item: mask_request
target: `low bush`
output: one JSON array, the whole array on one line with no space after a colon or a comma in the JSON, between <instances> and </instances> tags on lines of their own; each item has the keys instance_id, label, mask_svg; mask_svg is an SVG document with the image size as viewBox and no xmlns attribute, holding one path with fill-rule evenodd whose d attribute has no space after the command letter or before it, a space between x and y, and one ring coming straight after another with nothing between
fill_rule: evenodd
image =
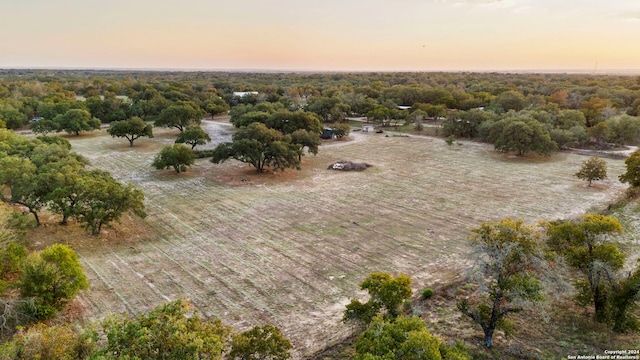
<instances>
[{"instance_id":1,"label":"low bush","mask_svg":"<svg viewBox=\"0 0 640 360\"><path fill-rule=\"evenodd\" d=\"M435 293L433 289L429 288L425 288L422 292L422 299L425 300L431 298L434 294Z\"/></svg>"}]
</instances>

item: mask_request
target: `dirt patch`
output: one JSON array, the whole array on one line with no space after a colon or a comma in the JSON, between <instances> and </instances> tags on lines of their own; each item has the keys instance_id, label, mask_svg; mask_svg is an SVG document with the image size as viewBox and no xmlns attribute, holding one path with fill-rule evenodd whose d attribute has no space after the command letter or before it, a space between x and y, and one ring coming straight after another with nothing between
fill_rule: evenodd
<instances>
[{"instance_id":1,"label":"dirt patch","mask_svg":"<svg viewBox=\"0 0 640 360\"><path fill-rule=\"evenodd\" d=\"M309 173L304 170L307 166L307 162L304 158L301 164L302 170L288 169L284 171L268 169L264 172L260 173L256 171L255 167L233 160L229 160L222 164L206 170L206 175L210 181L218 185L233 186L258 186L284 184L305 179L309 177ZM208 160L200 160L203 162L208 162Z\"/></svg>"},{"instance_id":2,"label":"dirt patch","mask_svg":"<svg viewBox=\"0 0 640 360\"><path fill-rule=\"evenodd\" d=\"M158 234L155 231L148 223L134 215L127 213L123 214L119 222L114 222L109 226L105 226L99 235L91 235L89 230L83 228L81 224L70 218L68 225L60 225L61 218L59 215L50 213L45 211L41 214L41 221L42 225L30 231L30 238L38 240L30 242L30 247L35 250L40 250L46 247L57 243L67 245L80 252L87 252L103 250L108 248L133 245L145 240L152 239Z\"/></svg>"}]
</instances>

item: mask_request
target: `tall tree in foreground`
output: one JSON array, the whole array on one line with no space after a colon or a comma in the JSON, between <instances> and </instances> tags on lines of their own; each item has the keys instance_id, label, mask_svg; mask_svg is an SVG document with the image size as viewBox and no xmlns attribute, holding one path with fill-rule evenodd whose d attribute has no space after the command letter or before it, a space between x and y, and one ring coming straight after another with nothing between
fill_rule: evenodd
<instances>
[{"instance_id":1,"label":"tall tree in foreground","mask_svg":"<svg viewBox=\"0 0 640 360\"><path fill-rule=\"evenodd\" d=\"M88 288L89 284L87 279L83 272L77 255L72 249L65 245L55 244L39 252L30 254L23 264L19 280L20 294L22 298L31 300L31 305L24 308L36 319L41 320L53 317L67 303L74 298L79 291Z\"/></svg>"},{"instance_id":2,"label":"tall tree in foreground","mask_svg":"<svg viewBox=\"0 0 640 360\"><path fill-rule=\"evenodd\" d=\"M195 359L222 359L226 341L230 333L230 329L222 324L219 319L203 319L193 311L193 307L187 300L178 300L157 307L147 314L142 314L132 318L126 316L114 315L108 316L102 323L103 329L107 336L107 345L96 353L100 359L153 359L172 360Z\"/></svg>"},{"instance_id":3,"label":"tall tree in foreground","mask_svg":"<svg viewBox=\"0 0 640 360\"><path fill-rule=\"evenodd\" d=\"M52 137L42 136L37 139L28 139L14 134L4 139L0 139L0 149L4 150L0 155L0 185L5 185L8 191L0 191L0 199L8 202L25 206L33 214L37 225L41 224L38 214L39 210L51 202L51 193L60 186L63 179L82 168L86 164L86 160L79 155L69 151L71 146L68 141L58 137Z\"/></svg>"},{"instance_id":4,"label":"tall tree in foreground","mask_svg":"<svg viewBox=\"0 0 640 360\"><path fill-rule=\"evenodd\" d=\"M591 186L592 181L602 180L607 178L606 161L596 156L594 156L583 162L581 168L575 175L579 179L588 181L588 187L592 187Z\"/></svg>"},{"instance_id":5,"label":"tall tree in foreground","mask_svg":"<svg viewBox=\"0 0 640 360\"><path fill-rule=\"evenodd\" d=\"M537 274L547 266L544 260L543 250L538 234L534 228L524 225L521 220L505 219L498 222L484 223L478 228L472 229L473 235L469 238L474 251L474 257L478 259L474 269L481 294L469 299L463 299L458 303L458 307L461 312L483 328L484 335L484 344L488 347L493 347L493 337L495 330L508 328L507 316L520 312L533 303L543 301L542 286Z\"/></svg>"},{"instance_id":6,"label":"tall tree in foreground","mask_svg":"<svg viewBox=\"0 0 640 360\"><path fill-rule=\"evenodd\" d=\"M356 341L356 360L385 360L389 359L436 360L448 359L453 360L465 360L470 359L463 347L449 346L427 331L424 321L417 317L401 316L391 320L385 320L381 317L374 318L372 322Z\"/></svg>"},{"instance_id":7,"label":"tall tree in foreground","mask_svg":"<svg viewBox=\"0 0 640 360\"><path fill-rule=\"evenodd\" d=\"M257 326L240 334L234 335L231 341L231 349L228 355L228 359L251 360L286 360L290 358L290 351L292 346L289 340L283 336L278 328L271 325L265 325L263 326Z\"/></svg>"},{"instance_id":8,"label":"tall tree in foreground","mask_svg":"<svg viewBox=\"0 0 640 360\"><path fill-rule=\"evenodd\" d=\"M625 255L621 253L617 245L607 240L608 236L622 232L622 227L617 219L597 214L588 214L575 221L552 221L547 226L547 242L550 248L560 254L565 256L569 265L583 274L584 279L574 281L579 293L576 300L582 305L593 304L595 312L595 321L606 322L610 316L611 296L615 290L616 272L624 266Z\"/></svg>"},{"instance_id":9,"label":"tall tree in foreground","mask_svg":"<svg viewBox=\"0 0 640 360\"><path fill-rule=\"evenodd\" d=\"M140 117L133 117L127 120L110 122L110 126L107 130L107 133L113 137L125 137L129 142L132 148L135 140L144 136L151 138L153 138L152 126L146 124Z\"/></svg>"},{"instance_id":10,"label":"tall tree in foreground","mask_svg":"<svg viewBox=\"0 0 640 360\"><path fill-rule=\"evenodd\" d=\"M350 304L346 305L346 308L344 312L343 321L356 320L360 321L365 324L370 323L374 317L378 315L384 309L386 318L396 318L399 314L399 308L403 301L410 298L412 294L411 283L411 279L407 276L402 274L394 278L389 273L373 272L360 285L361 290L367 290L371 298L366 303L362 303L358 300L352 299Z\"/></svg>"}]
</instances>

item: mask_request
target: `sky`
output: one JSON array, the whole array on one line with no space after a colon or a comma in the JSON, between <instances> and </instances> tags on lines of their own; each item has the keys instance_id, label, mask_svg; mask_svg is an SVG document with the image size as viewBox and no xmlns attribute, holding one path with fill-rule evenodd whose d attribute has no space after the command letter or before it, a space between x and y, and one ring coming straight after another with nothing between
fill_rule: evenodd
<instances>
[{"instance_id":1,"label":"sky","mask_svg":"<svg viewBox=\"0 0 640 360\"><path fill-rule=\"evenodd\" d=\"M264 0L0 0L0 68L93 68L126 69L335 71L499 71L556 70L595 71L640 69L640 0Z\"/></svg>"}]
</instances>

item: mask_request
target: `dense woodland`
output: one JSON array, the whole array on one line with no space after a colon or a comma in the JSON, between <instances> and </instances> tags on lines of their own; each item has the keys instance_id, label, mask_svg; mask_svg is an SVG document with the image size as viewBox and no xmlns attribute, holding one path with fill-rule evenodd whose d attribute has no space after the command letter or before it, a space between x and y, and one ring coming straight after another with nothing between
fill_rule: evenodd
<instances>
[{"instance_id":1,"label":"dense woodland","mask_svg":"<svg viewBox=\"0 0 640 360\"><path fill-rule=\"evenodd\" d=\"M171 352L173 358L253 358L288 359L291 344L270 324L238 335L218 319L202 319L191 312L188 301L176 301L134 318L111 316L96 329L79 329L67 324L49 328L40 321L53 319L87 284L74 250L59 244L38 252L30 251L29 227L40 225L38 213L45 210L58 215L62 224L73 217L94 236L128 210L144 218L144 194L130 185L120 183L104 171L87 169L87 161L73 151L68 141L55 135L63 131L74 137L106 125L111 136L127 138L131 147L139 137L153 137L153 127L172 127L180 132L175 145L164 147L153 162L153 167L184 172L199 157L210 157L215 164L232 158L252 165L258 171L300 169L301 157L318 153L322 131L328 127L337 138L350 135L350 118L359 117L384 129L489 142L497 151L523 157L533 152L545 156L568 148L608 149L640 142L640 77L604 75L472 73L284 73L144 72L69 70L0 70L0 183L5 203L25 207L29 214L11 213L3 222L0 234L2 260L0 326L5 342L0 348L0 358L38 358L37 351L55 353L58 358L156 358ZM507 319L548 298L547 293L568 279L578 291L577 304L593 310L593 320L617 332L638 331L637 303L640 292L640 267L623 274L626 254L606 237L623 231L617 219L599 214L590 214L577 219L561 219L533 228L511 218L473 228L469 244L478 252L478 278L468 280L484 292L459 301L458 308L484 335L483 345L491 349L494 330L507 331L512 325ZM354 300L345 309L344 322L357 324L362 333L355 343L354 358L365 359L425 358L464 359L470 356L461 344L445 344L425 330L424 321L408 315L403 306L412 296L409 277L373 272L360 286L371 295L367 304ZM212 140L199 126L202 118L228 114L237 131L230 142L220 144L213 150L199 151L195 148ZM605 166L593 158L576 176L590 182L606 178ZM640 186L637 153L627 158L627 173L620 178L634 189ZM562 262L574 277L561 279L557 270ZM172 333L171 326L187 329L182 337ZM161 333L152 346L144 336ZM424 289L423 301L432 296L433 289ZM37 135L27 138L17 134L30 130ZM68 347L58 346L63 336Z\"/></svg>"},{"instance_id":2,"label":"dense woodland","mask_svg":"<svg viewBox=\"0 0 640 360\"><path fill-rule=\"evenodd\" d=\"M156 125L172 126L182 130L185 121L176 119L198 120L200 116L220 114L234 108L232 115L240 127L254 121L266 122L268 117L279 111L304 111L317 115L325 123L340 122L351 116L363 116L383 126L413 124L419 130L423 121L444 120L442 135L480 139L493 143L497 150L525 155L529 151L547 154L557 149L572 146L606 147L615 144L636 143L640 132L637 116L640 103L640 78L628 76L551 74L451 73L337 73L328 74L284 73L263 74L243 73L191 73L80 71L52 71L4 70L0 79L0 118L8 129L27 127L34 118L39 120L31 126L42 134L58 131L77 133L98 128L99 124L139 117L145 121L157 121ZM239 97L232 94L240 91L258 92Z\"/></svg>"}]
</instances>

